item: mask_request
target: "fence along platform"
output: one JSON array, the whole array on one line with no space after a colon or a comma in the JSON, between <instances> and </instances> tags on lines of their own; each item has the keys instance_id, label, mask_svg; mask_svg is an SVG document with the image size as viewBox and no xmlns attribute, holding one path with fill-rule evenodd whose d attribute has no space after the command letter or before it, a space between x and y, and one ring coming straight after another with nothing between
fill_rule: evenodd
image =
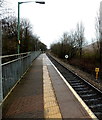
<instances>
[{"instance_id":1,"label":"fence along platform","mask_svg":"<svg viewBox=\"0 0 102 120\"><path fill-rule=\"evenodd\" d=\"M2 75L1 79L2 78L0 81L1 84L0 85L2 85L0 92L1 94L0 93L1 97L0 104L2 104L2 103L6 98L10 92L16 85L20 80L25 73L32 63L32 61L42 52L40 51L36 51L34 52L30 52L18 54L11 55L1 56L1 57L3 64L1 64Z\"/></svg>"}]
</instances>

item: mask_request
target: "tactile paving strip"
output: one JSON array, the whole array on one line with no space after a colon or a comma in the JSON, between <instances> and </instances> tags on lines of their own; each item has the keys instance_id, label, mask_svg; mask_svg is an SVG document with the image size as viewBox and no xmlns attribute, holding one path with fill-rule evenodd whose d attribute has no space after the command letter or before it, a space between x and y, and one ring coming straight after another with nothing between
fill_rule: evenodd
<instances>
[{"instance_id":1,"label":"tactile paving strip","mask_svg":"<svg viewBox=\"0 0 102 120\"><path fill-rule=\"evenodd\" d=\"M52 85L49 75L48 71L47 66L43 66L43 84L44 98L44 117L47 118L62 118L58 104L56 98Z\"/></svg>"}]
</instances>

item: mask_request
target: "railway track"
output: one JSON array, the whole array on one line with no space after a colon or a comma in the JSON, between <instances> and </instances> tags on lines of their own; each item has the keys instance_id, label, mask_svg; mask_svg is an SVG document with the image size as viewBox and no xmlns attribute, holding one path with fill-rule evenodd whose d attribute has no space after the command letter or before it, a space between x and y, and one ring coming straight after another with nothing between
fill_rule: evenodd
<instances>
[{"instance_id":1,"label":"railway track","mask_svg":"<svg viewBox=\"0 0 102 120\"><path fill-rule=\"evenodd\" d=\"M97 117L99 120L102 120L102 91L99 90L85 80L83 79L77 75L73 73L64 66L61 64L48 54L47 55L52 62L57 68L64 77L73 88L77 93L83 100L92 111Z\"/></svg>"}]
</instances>

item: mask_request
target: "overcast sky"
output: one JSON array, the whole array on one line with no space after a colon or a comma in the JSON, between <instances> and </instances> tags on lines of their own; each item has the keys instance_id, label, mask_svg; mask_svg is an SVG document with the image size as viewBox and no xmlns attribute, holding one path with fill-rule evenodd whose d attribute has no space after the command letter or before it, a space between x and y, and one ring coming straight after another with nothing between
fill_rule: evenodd
<instances>
[{"instance_id":1,"label":"overcast sky","mask_svg":"<svg viewBox=\"0 0 102 120\"><path fill-rule=\"evenodd\" d=\"M41 41L47 45L48 46L50 46L51 43L55 41L58 41L64 32L70 32L70 31L75 29L78 22L82 22L84 24L85 30L85 36L89 43L91 42L91 39L95 37L95 17L98 15L96 15L99 10L100 2L102 0L43 0L46 2L45 5L43 5L35 3L29 3L21 4L20 7L20 17L29 19L33 27L33 32L39 36ZM6 0L11 8L15 11L16 17L17 15L17 2L20 1L32 1L30 0Z\"/></svg>"}]
</instances>

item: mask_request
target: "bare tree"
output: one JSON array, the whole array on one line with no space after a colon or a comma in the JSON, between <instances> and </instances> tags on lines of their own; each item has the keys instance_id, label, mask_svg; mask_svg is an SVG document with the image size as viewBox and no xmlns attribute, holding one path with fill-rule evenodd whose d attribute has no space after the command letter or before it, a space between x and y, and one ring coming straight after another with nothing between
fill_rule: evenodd
<instances>
[{"instance_id":1,"label":"bare tree","mask_svg":"<svg viewBox=\"0 0 102 120\"><path fill-rule=\"evenodd\" d=\"M76 32L72 31L69 33L65 32L65 34L64 32L61 38L60 37L60 42L58 42L54 44L51 45L51 51L59 57L61 58L65 58L66 53L68 56L69 54L69 58L75 57L77 52L76 41L75 37L75 33Z\"/></svg>"},{"instance_id":2,"label":"bare tree","mask_svg":"<svg viewBox=\"0 0 102 120\"><path fill-rule=\"evenodd\" d=\"M102 9L100 5L100 10L101 11L97 12L97 15L95 19L95 24L96 38L96 45L94 49L96 52L97 57L98 57L100 65L100 69L102 69ZM100 75L102 78L102 71L101 73L102 70L100 70Z\"/></svg>"},{"instance_id":3,"label":"bare tree","mask_svg":"<svg viewBox=\"0 0 102 120\"><path fill-rule=\"evenodd\" d=\"M2 7L4 0L0 0L0 7Z\"/></svg>"},{"instance_id":4,"label":"bare tree","mask_svg":"<svg viewBox=\"0 0 102 120\"><path fill-rule=\"evenodd\" d=\"M76 40L79 51L80 59L82 56L82 49L85 41L84 40L84 29L85 29L81 21L80 25L78 22L77 26L75 36L76 34Z\"/></svg>"},{"instance_id":5,"label":"bare tree","mask_svg":"<svg viewBox=\"0 0 102 120\"><path fill-rule=\"evenodd\" d=\"M99 29L100 23L99 13L97 13L97 15L95 19L95 32L96 30L95 34L96 38L95 37L96 41L95 39L96 43L95 49L99 55L100 49L100 33Z\"/></svg>"}]
</instances>

